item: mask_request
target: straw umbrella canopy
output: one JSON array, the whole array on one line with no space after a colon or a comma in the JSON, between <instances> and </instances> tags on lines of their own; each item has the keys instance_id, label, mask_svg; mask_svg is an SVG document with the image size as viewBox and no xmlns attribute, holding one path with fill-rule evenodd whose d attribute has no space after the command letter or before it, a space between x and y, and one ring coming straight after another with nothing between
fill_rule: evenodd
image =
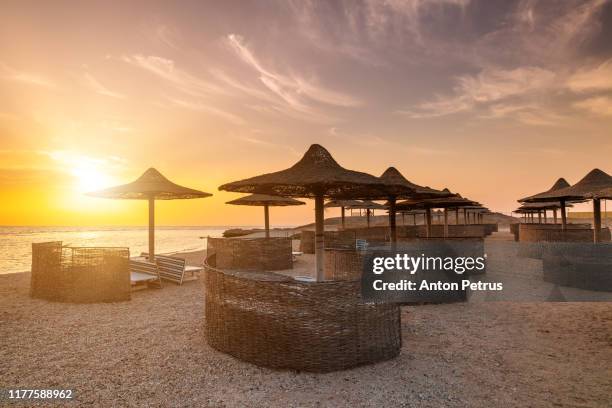
<instances>
[{"instance_id":1,"label":"straw umbrella canopy","mask_svg":"<svg viewBox=\"0 0 612 408\"><path fill-rule=\"evenodd\" d=\"M324 206L324 208L328 208L339 207L341 208L341 222L342 228L345 228L345 208L350 207L350 206L359 204L361 202L358 200L329 200Z\"/></svg>"},{"instance_id":2,"label":"straw umbrella canopy","mask_svg":"<svg viewBox=\"0 0 612 408\"><path fill-rule=\"evenodd\" d=\"M366 173L345 169L338 164L327 150L318 144L313 144L300 160L290 168L280 171L225 184L219 187L220 190L248 193L268 194L289 197L296 197L315 198L315 265L317 281L323 280L324 250L324 198L341 199L379 199L387 194L387 187L383 180Z\"/></svg>"},{"instance_id":3,"label":"straw umbrella canopy","mask_svg":"<svg viewBox=\"0 0 612 408\"><path fill-rule=\"evenodd\" d=\"M594 225L594 242L600 242L601 218L601 210L600 199L612 199L612 194L609 193L612 188L612 176L599 169L593 169L584 177L578 182L572 186L563 188L529 197L520 201L533 202L560 201L564 203L568 201L578 201L588 199L593 200ZM563 218L565 218L564 214L562 213Z\"/></svg>"},{"instance_id":4,"label":"straw umbrella canopy","mask_svg":"<svg viewBox=\"0 0 612 408\"><path fill-rule=\"evenodd\" d=\"M557 210L562 208L562 205L560 201L550 202L538 202L524 203L518 208L513 212L523 214L530 214L544 212L544 221L546 224L546 214L547 210L553 210L553 223L557 225ZM574 205L566 203L564 207L568 208Z\"/></svg>"},{"instance_id":5,"label":"straw umbrella canopy","mask_svg":"<svg viewBox=\"0 0 612 408\"><path fill-rule=\"evenodd\" d=\"M154 245L154 229L155 223L154 216L155 200L192 199L210 197L212 194L181 186L170 181L154 168L149 168L137 179L130 183L93 192L87 194L91 196L103 198L148 200L149 206L149 260L153 262L155 258Z\"/></svg>"},{"instance_id":6,"label":"straw umbrella canopy","mask_svg":"<svg viewBox=\"0 0 612 408\"><path fill-rule=\"evenodd\" d=\"M252 194L247 196L246 196L226 202L226 204L236 205L259 206L264 206L265 233L265 237L270 238L269 229L269 206L286 206L305 205L305 202L299 201L291 198L260 194Z\"/></svg>"},{"instance_id":7,"label":"straw umbrella canopy","mask_svg":"<svg viewBox=\"0 0 612 408\"><path fill-rule=\"evenodd\" d=\"M423 199L428 198L443 197L451 195L451 193L417 185L409 181L394 167L390 167L379 177L388 188L387 202L387 206L389 210L389 221L391 232L391 241L393 245L397 242L396 220L396 204L398 199Z\"/></svg>"},{"instance_id":8,"label":"straw umbrella canopy","mask_svg":"<svg viewBox=\"0 0 612 408\"><path fill-rule=\"evenodd\" d=\"M563 178L559 178L553 185L550 189L544 192L517 200L522 203L529 202L538 202L540 197L545 197L547 194L570 187L570 184ZM545 200L543 201L559 202L559 208L561 212L562 230L565 230L567 221L566 218L566 207L567 207L565 198L558 200ZM553 208L553 214L556 222L556 209ZM532 215L534 212L528 212L527 215Z\"/></svg>"},{"instance_id":9,"label":"straw umbrella canopy","mask_svg":"<svg viewBox=\"0 0 612 408\"><path fill-rule=\"evenodd\" d=\"M462 197L458 194L453 194L447 189L442 190L448 194L452 194L446 197L423 199L412 199L403 201L397 204L397 208L401 210L414 209L424 209L426 214L426 235L427 237L431 236L431 208L444 208L444 226L445 236L448 236L448 208L454 208L475 206L479 203Z\"/></svg>"},{"instance_id":10,"label":"straw umbrella canopy","mask_svg":"<svg viewBox=\"0 0 612 408\"><path fill-rule=\"evenodd\" d=\"M370 216L372 211L377 209L382 210L386 209L387 207L381 204L379 204L369 200L365 200L363 201L359 201L355 204L349 206L348 208L353 209L365 209L366 211L367 227L370 228Z\"/></svg>"}]
</instances>

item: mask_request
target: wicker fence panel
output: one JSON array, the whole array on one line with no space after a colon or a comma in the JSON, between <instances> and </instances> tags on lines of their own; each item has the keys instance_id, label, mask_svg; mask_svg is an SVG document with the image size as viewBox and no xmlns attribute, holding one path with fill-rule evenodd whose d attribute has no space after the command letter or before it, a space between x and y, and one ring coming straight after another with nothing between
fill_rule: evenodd
<instances>
[{"instance_id":1,"label":"wicker fence panel","mask_svg":"<svg viewBox=\"0 0 612 408\"><path fill-rule=\"evenodd\" d=\"M203 288L205 292L205 335L208 343L214 348L245 361L270 368L317 372L325 372L339 370L390 359L398 355L401 347L400 311L396 304L365 304L360 301L360 281L352 281L309 283L295 281L288 277L271 273L246 273L222 271L210 265L214 263L214 256L208 260Z\"/></svg>"},{"instance_id":2,"label":"wicker fence panel","mask_svg":"<svg viewBox=\"0 0 612 408\"><path fill-rule=\"evenodd\" d=\"M565 232L561 230L561 226L541 224L520 224L519 229L519 242L593 242L593 229L587 224L569 225ZM601 233L601 237L602 241L610 241L610 232L609 228L602 228Z\"/></svg>"},{"instance_id":3,"label":"wicker fence panel","mask_svg":"<svg viewBox=\"0 0 612 408\"><path fill-rule=\"evenodd\" d=\"M223 269L228 269L262 271L269 271L290 269L293 267L292 252L292 243L291 238L277 237L279 238L257 238L253 239L231 238L208 238L207 253L211 255L215 253L218 266Z\"/></svg>"},{"instance_id":4,"label":"wicker fence panel","mask_svg":"<svg viewBox=\"0 0 612 408\"><path fill-rule=\"evenodd\" d=\"M325 231L324 237L325 248L354 248L356 236L354 229L338 231ZM309 254L315 254L315 231L305 230L300 233L300 251Z\"/></svg>"},{"instance_id":5,"label":"wicker fence panel","mask_svg":"<svg viewBox=\"0 0 612 408\"><path fill-rule=\"evenodd\" d=\"M361 279L362 272L363 268L364 256L363 252L355 250L329 249L325 249L325 258L324 274L325 280L339 281L350 280L357 280Z\"/></svg>"},{"instance_id":6,"label":"wicker fence panel","mask_svg":"<svg viewBox=\"0 0 612 408\"><path fill-rule=\"evenodd\" d=\"M595 291L612 291L612 245L608 243L582 245L570 244L552 244L544 245L542 252L543 266L543 277L545 281L560 285Z\"/></svg>"},{"instance_id":7,"label":"wicker fence panel","mask_svg":"<svg viewBox=\"0 0 612 408\"><path fill-rule=\"evenodd\" d=\"M85 248L63 247L61 242L32 244L32 263L31 296L53 301L80 303L110 302L130 300L131 294L128 248Z\"/></svg>"}]
</instances>

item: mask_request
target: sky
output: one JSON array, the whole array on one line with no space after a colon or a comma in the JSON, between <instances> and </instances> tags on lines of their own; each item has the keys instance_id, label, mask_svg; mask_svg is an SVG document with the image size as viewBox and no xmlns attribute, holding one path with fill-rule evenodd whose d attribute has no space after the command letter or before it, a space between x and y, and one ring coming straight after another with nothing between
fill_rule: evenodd
<instances>
[{"instance_id":1,"label":"sky","mask_svg":"<svg viewBox=\"0 0 612 408\"><path fill-rule=\"evenodd\" d=\"M581 1L399 0L377 1L164 1L104 2L3 0L0 29L0 225L146 225L146 202L96 199L83 195L89 191L131 181L152 166L179 184L215 194L212 198L159 203L156 222L161 225L262 225L262 209L224 204L240 195L216 190L223 183L290 167L314 143L323 144L343 167L378 175L393 164L413 183L451 190L483 203L495 211L509 212L517 206L516 199L546 190L561 176L573 184L595 167L612 174L612 1ZM296 225L313 221L312 202L306 206L272 209L271 225Z\"/></svg>"}]
</instances>

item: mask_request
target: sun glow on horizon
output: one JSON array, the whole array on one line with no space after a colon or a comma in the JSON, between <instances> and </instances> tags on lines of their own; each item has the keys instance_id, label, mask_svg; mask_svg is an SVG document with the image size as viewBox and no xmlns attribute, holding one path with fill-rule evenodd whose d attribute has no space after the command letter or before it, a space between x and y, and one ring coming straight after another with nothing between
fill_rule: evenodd
<instances>
[{"instance_id":1,"label":"sun glow on horizon","mask_svg":"<svg viewBox=\"0 0 612 408\"><path fill-rule=\"evenodd\" d=\"M77 153L73 152L59 151L49 152L50 157L61 165L66 172L73 176L75 182L74 186L77 193L83 194L112 186L115 182L113 178L101 168L108 165L108 159L95 158Z\"/></svg>"}]
</instances>

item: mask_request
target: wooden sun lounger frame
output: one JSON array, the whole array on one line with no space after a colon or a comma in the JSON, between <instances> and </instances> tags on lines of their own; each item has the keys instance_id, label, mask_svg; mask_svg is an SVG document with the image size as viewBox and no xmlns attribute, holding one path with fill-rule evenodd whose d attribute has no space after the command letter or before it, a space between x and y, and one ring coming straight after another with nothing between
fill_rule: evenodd
<instances>
[{"instance_id":1,"label":"wooden sun lounger frame","mask_svg":"<svg viewBox=\"0 0 612 408\"><path fill-rule=\"evenodd\" d=\"M155 259L161 279L170 281L180 285L184 282L198 279L200 273L204 268L200 266L194 266L186 265L185 259L172 257L165 255L156 255ZM148 258L148 253L142 253L141 255Z\"/></svg>"},{"instance_id":2,"label":"wooden sun lounger frame","mask_svg":"<svg viewBox=\"0 0 612 408\"><path fill-rule=\"evenodd\" d=\"M153 286L161 289L162 285L159 268L157 264L145 261L130 259L131 286L133 291L144 289ZM150 275L150 279L146 277Z\"/></svg>"}]
</instances>

